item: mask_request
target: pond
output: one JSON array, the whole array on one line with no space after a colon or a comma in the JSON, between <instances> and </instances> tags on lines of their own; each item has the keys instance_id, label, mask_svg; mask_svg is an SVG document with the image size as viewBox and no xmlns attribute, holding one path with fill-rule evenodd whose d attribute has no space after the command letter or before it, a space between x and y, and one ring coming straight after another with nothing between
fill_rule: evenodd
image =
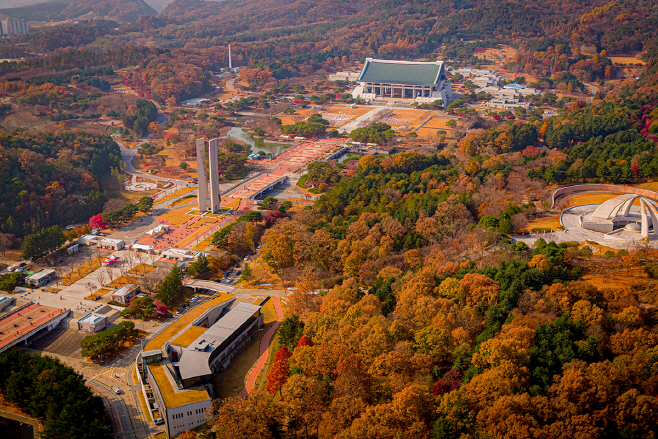
<instances>
[{"instance_id":1,"label":"pond","mask_svg":"<svg viewBox=\"0 0 658 439\"><path fill-rule=\"evenodd\" d=\"M231 137L237 140L242 141L251 146L251 153L257 153L262 151L276 155L288 149L291 145L277 143L265 142L264 139L254 139L250 134L239 127L233 127L228 131L227 135L222 137L223 138Z\"/></svg>"},{"instance_id":2,"label":"pond","mask_svg":"<svg viewBox=\"0 0 658 439\"><path fill-rule=\"evenodd\" d=\"M338 163L342 163L349 160L359 160L362 155L362 154L351 153L348 153L344 154L338 158Z\"/></svg>"}]
</instances>

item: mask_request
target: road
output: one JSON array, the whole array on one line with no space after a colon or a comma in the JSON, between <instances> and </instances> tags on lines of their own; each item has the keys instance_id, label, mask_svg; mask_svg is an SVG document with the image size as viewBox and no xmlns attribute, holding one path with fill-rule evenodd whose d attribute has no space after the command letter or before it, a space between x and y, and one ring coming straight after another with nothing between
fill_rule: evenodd
<instances>
[{"instance_id":1,"label":"road","mask_svg":"<svg viewBox=\"0 0 658 439\"><path fill-rule=\"evenodd\" d=\"M590 102L592 102L596 93L598 92L598 89L594 86L590 84L584 83L584 85L590 89L591 93L590 98Z\"/></svg>"},{"instance_id":2,"label":"road","mask_svg":"<svg viewBox=\"0 0 658 439\"><path fill-rule=\"evenodd\" d=\"M137 175L143 178L173 183L176 188L178 189L189 186L193 186L193 184L188 181L162 177L141 172L132 166L132 160L137 154L137 150L128 148L115 138L114 140L120 147L124 169L131 174Z\"/></svg>"}]
</instances>

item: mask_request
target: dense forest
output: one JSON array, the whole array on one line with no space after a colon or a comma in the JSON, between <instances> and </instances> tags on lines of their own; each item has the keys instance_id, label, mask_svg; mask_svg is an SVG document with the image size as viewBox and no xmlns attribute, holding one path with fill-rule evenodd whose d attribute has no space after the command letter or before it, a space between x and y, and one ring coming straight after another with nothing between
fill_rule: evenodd
<instances>
[{"instance_id":1,"label":"dense forest","mask_svg":"<svg viewBox=\"0 0 658 439\"><path fill-rule=\"evenodd\" d=\"M49 438L90 439L109 439L112 435L104 423L104 408L101 398L93 395L91 389L87 387L82 376L56 358L35 354L31 355L18 351L0 354L0 388L5 398L33 417L41 421L44 430L39 432L42 437Z\"/></svg>"},{"instance_id":2,"label":"dense forest","mask_svg":"<svg viewBox=\"0 0 658 439\"><path fill-rule=\"evenodd\" d=\"M105 175L109 175L111 169L120 167L120 151L118 146L111 138L80 133L65 132L57 135L53 134L30 135L26 133L0 134L0 191L3 195L0 205L0 222L3 232L20 237L51 225L62 225L86 221L89 217L102 211L104 204L107 200L100 182Z\"/></svg>"}]
</instances>

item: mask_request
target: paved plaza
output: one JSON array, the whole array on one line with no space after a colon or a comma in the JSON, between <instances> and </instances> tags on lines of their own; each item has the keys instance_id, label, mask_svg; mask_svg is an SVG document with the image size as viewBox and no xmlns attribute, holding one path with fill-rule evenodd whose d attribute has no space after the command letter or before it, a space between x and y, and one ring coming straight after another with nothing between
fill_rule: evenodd
<instances>
[{"instance_id":1,"label":"paved plaza","mask_svg":"<svg viewBox=\"0 0 658 439\"><path fill-rule=\"evenodd\" d=\"M121 257L120 265L113 267L102 267L69 286L63 287L61 285L61 279L57 282L53 282L50 287L62 287L59 292L53 293L39 289L35 289L22 293L16 297L32 301L39 304L59 308L64 308L83 313L94 311L106 305L97 301L89 300L85 298L101 287L122 275L130 269L140 263L136 253L128 250L122 250L112 253ZM151 264L157 259L158 255L149 255L143 253L139 255L142 263Z\"/></svg>"}]
</instances>

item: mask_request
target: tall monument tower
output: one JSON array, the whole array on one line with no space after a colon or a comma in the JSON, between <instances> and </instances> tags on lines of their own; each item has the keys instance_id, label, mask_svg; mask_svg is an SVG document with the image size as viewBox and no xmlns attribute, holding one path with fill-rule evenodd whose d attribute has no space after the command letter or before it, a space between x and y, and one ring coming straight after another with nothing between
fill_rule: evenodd
<instances>
[{"instance_id":1,"label":"tall monument tower","mask_svg":"<svg viewBox=\"0 0 658 439\"><path fill-rule=\"evenodd\" d=\"M232 66L231 47L231 46L229 43L228 47L228 51L229 65L229 69L231 70L233 69Z\"/></svg>"},{"instance_id":2,"label":"tall monument tower","mask_svg":"<svg viewBox=\"0 0 658 439\"><path fill-rule=\"evenodd\" d=\"M208 186L206 174L206 163L205 142L204 138L198 138L196 141L197 167L198 183L198 197L197 195L199 211L203 212L206 211L208 206Z\"/></svg>"},{"instance_id":3,"label":"tall monument tower","mask_svg":"<svg viewBox=\"0 0 658 439\"><path fill-rule=\"evenodd\" d=\"M219 187L218 151L217 137L209 141L209 161L210 183L210 210L214 213L219 212L221 199Z\"/></svg>"}]
</instances>

